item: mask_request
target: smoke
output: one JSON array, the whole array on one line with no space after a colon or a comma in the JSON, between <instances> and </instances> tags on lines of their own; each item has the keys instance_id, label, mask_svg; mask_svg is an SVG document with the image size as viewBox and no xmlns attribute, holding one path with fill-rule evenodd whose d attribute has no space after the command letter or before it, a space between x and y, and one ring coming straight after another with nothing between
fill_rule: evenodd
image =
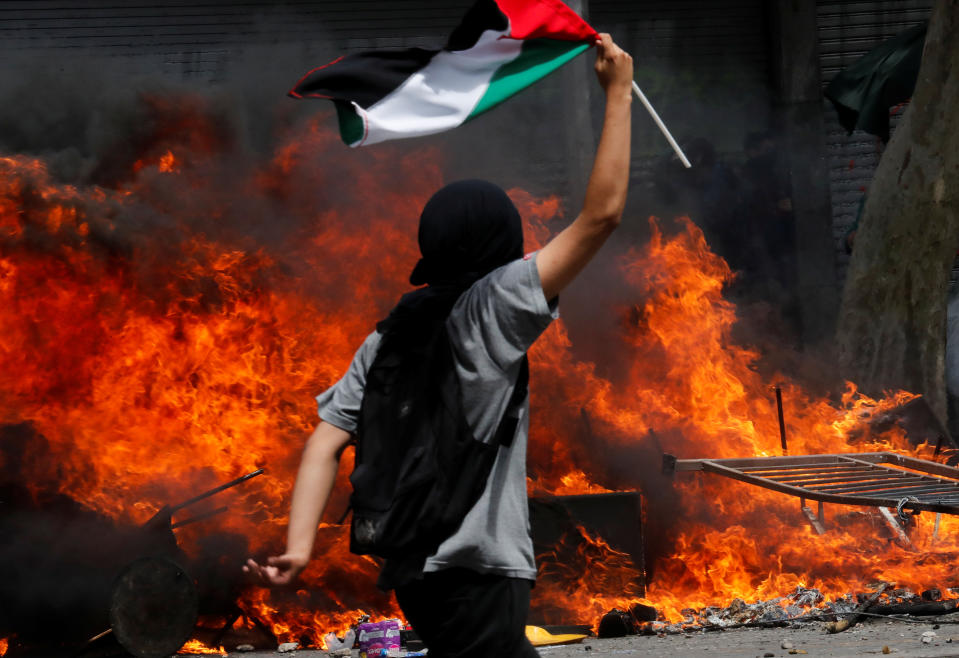
<instances>
[{"instance_id":1,"label":"smoke","mask_svg":"<svg viewBox=\"0 0 959 658\"><path fill-rule=\"evenodd\" d=\"M90 253L93 268L82 275L90 315L111 318L98 336L78 331L56 359L40 337L31 346L58 376L48 390L32 393L69 401L91 394L82 379L81 352L94 354L123 320L116 311L124 290L133 290L133 310L177 324L185 313L215 312L273 291L294 291L311 301L319 312L364 326L315 326L311 340L321 343L332 332L360 338L397 298L416 259L415 230L419 209L432 192L451 179L485 177L507 188L523 187L535 195L560 194L564 201L562 214L546 225L553 234L576 216L575 170L565 164L564 117L553 112L563 90L558 77L455 132L417 140L352 151L338 141L329 104L287 100L285 90L305 68L330 59L333 53L309 56L293 49L247 50L216 85L172 81L163 75L124 75L110 61L81 55L53 66L24 59L0 83L0 155L17 154L22 158L2 165L26 184L14 194L26 227L22 233L0 235L0 248L18 248L48 254L70 268L75 251ZM649 126L635 138L643 165L636 175L622 228L564 297L561 310L573 344L571 354L616 386L625 384L638 366L629 359L625 335L640 326L645 293L622 277L623 258L649 239L648 215L662 216L667 230L678 231L671 218L689 214L705 231L723 225L705 217L706 192L717 185L704 159L693 173L678 170ZM581 465L609 488L641 488L650 498L651 557L669 553L670 527L687 511L660 470L662 452L684 442L676 429L635 437L595 420L591 430L562 427L562 438ZM75 219L52 231L46 209L63 206ZM209 555L243 556L244 545L206 543ZM305 423L284 397L284 414L293 418L276 432L284 436ZM712 207L735 225L739 200L716 202ZM250 399L248 413L263 412L256 403L274 398L241 388L237 399ZM298 455L286 448L274 458L288 475ZM54 464L23 469L50 475L44 487L58 489ZM286 336L272 335L269 350L291 351ZM663 113L674 127L685 123L668 102ZM220 384L199 366L189 376ZM305 379L331 382L340 372ZM43 439L36 434L34 454L42 454ZM27 156L36 156L46 169L32 167ZM303 353L293 353L291 370L296 370ZM350 591L350 576L341 576L343 591ZM268 391L275 381L259 372ZM40 281L35 295L50 294ZM594 97L593 120L602 114ZM635 126L646 120L637 109ZM763 330L780 336L773 324ZM120 281L116 290L102 282ZM332 372L341 364L322 364ZM149 385L141 397L150 401Z\"/></svg>"},{"instance_id":2,"label":"smoke","mask_svg":"<svg viewBox=\"0 0 959 658\"><path fill-rule=\"evenodd\" d=\"M144 239L167 236L159 243L172 246L182 232L199 233L250 251L263 247L298 274L309 274L287 248L331 209L341 209L340 220L364 227L372 225L368 189L356 190L345 184L339 169L345 160L359 167L401 170L431 164L435 187L462 177L488 178L506 188L521 186L538 195L557 194L564 198L563 216L552 224L556 231L575 217L580 199L573 188L584 187L588 173L569 166L565 136L569 114L555 111L568 87L567 71L552 77L503 107L454 132L372 150L348 150L336 143L302 144L312 119L316 128L331 132L335 122L327 103L297 102L283 97L287 89L304 70L336 55L328 45L308 53L304 45L280 47L250 47L233 57L215 85L172 81L168 76L125 73L111 59L82 54L52 63L23 57L11 69L22 73L0 80L0 152L41 155L55 180L74 185L94 185L117 190L138 181L138 200L109 212L110 230L91 229L111 249L165 263L178 257L174 250L138 249ZM563 314L578 354L614 378L621 374L615 346L606 338L617 332L623 311L637 302L617 271L617 256L648 239L647 217L691 216L706 232L714 249L730 260L736 260L722 242L735 245L744 210L735 178L745 158L740 151L745 125L768 125L768 113L753 79L731 80L711 86L688 70L666 67L660 61L638 67L638 75L677 135L690 135L685 146L708 145L690 151L698 166L691 172L681 170L637 102L633 146L639 163L622 227L583 275L564 295ZM757 326L743 337L752 341L791 326L794 305L780 285L743 298L743 326ZM180 182L156 174L155 163L169 151L205 186L183 193ZM589 72L592 130L598 135L603 97ZM275 167L276 154L299 140L296 167ZM251 189L251 178L265 174L273 179L260 189ZM705 107L728 118L722 122L704 121ZM409 208L406 226L414 224L419 208ZM380 186L394 177L386 173L372 181ZM319 33L315 43L332 44ZM147 275L159 284L163 273ZM716 163L725 163L725 170L715 173Z\"/></svg>"},{"instance_id":3,"label":"smoke","mask_svg":"<svg viewBox=\"0 0 959 658\"><path fill-rule=\"evenodd\" d=\"M0 80L0 151L42 155L56 179L73 184L93 184L116 188L131 180L131 167L139 158L159 158L167 149L188 156L220 154L216 161L191 162L198 175L221 179L212 189L248 191L250 172L257 171L313 116L330 132L335 122L326 103L295 102L283 95L301 73L336 56L338 40L315 19L297 15L297 25L312 32L310 42L245 46L216 67L215 83L173 81L168 73L133 74L116 59L71 49L71 56L39 61L35 54L22 55L7 68L20 73ZM773 129L768 90L759 70L737 49L717 53L707 59L685 56L686 46L666 57L645 37L642 11L633 25L597 12L592 18L598 30L610 30L636 57L636 77L687 150L698 141L714 151L713 159L692 147L696 170L684 172L639 104L635 103L633 184L623 226L587 271L564 295L563 314L578 354L599 364L603 373L616 378L620 361L607 339L620 324L618 309L635 303L612 264L618 255L648 238L647 217L690 216L706 232L713 249L731 261L742 241L720 234L747 225L739 189L748 133ZM602 115L602 95L590 70L590 53L499 109L451 133L376 149L400 169L421 165L425 158L437 159L435 186L463 177L487 178L506 188L522 186L537 195L560 194L566 203L556 229L575 218L592 155L567 153L571 106L587 98L594 142ZM177 214L194 230L218 239L231 239L240 246L265 245L282 255L301 227L329 208L364 208L336 174L344 159L368 165L373 154L327 144L317 159L283 171L271 190L216 199L162 188L164 178L155 180L157 198L190 206ZM743 339L758 343L770 334L795 333L795 303L786 287L778 284L742 296ZM112 239L126 246L135 236L177 231L167 213L152 208L125 209ZM289 16L278 9L253 19L244 40L255 44L289 23ZM567 98L574 66L586 87L575 101ZM677 45L689 39L689 53L699 47L694 33L676 33ZM352 212L347 220L367 227L368 213ZM581 172L569 163L572 154L588 165ZM758 261L764 252L761 245L744 257ZM713 176L716 163L724 165L728 175ZM322 169L325 180L307 174ZM283 264L297 268L295 257Z\"/></svg>"},{"instance_id":4,"label":"smoke","mask_svg":"<svg viewBox=\"0 0 959 658\"><path fill-rule=\"evenodd\" d=\"M565 134L568 114L554 109L567 106L565 71L502 107L452 133L368 149L349 150L333 136L335 120L327 103L294 101L283 96L300 73L335 56L331 50L308 52L304 46L248 48L232 58L215 85L121 71L114 60L82 53L55 63L22 57L0 84L0 152L41 156L54 182L108 191L106 198L78 204L91 233L83 240L100 251L104 263L130 269L142 292L162 307L186 296L207 307L223 303L222 285L214 274L170 285L170 271L185 263L207 273L216 269L205 254L182 250L184 239L199 236L246 254L245 264L254 263L257 275L242 282L251 295L268 285L297 286L330 305L355 305L347 286L337 285L341 273L351 271L350 255L304 253L302 245L337 227L336 239L346 243L395 221L404 241L374 252L371 303L384 314L416 257L413 239L419 203L393 209L383 193L411 187L427 194L453 178L485 177L507 188L522 187L537 195L558 194L563 198L562 214L549 225L554 233L576 217L579 199L571 188L584 185L588 172L569 167ZM683 171L637 102L634 112L634 151L637 163L623 225L584 273L563 295L562 311L577 357L597 364L599 374L619 383L630 373L617 337L644 301L620 274L622 256L649 239L648 216L663 217L665 227L677 216L690 216L705 232L711 247L740 272L728 290L740 307L735 341L762 347L778 366L797 367L795 294L769 272L784 270L763 242L745 240L755 222L743 179L749 127L769 126L768 91L750 75L712 79L692 69L665 65L662 58L638 64L637 76L697 166ZM598 134L603 101L590 72L592 129ZM161 170L166 154L174 155L177 177ZM47 235L52 250L63 247L64 235ZM738 62L733 58L715 67L736 72ZM773 205L788 197L770 189ZM315 43L334 43L319 32ZM31 237L39 243L45 238L39 230Z\"/></svg>"},{"instance_id":5,"label":"smoke","mask_svg":"<svg viewBox=\"0 0 959 658\"><path fill-rule=\"evenodd\" d=\"M38 157L46 171L30 176L33 186L22 194L40 194L43 186L58 186L60 200L78 213L86 232L81 240L105 260L130 266L146 295L164 296L172 268L200 255L183 253L182 242L199 236L258 258L281 279L302 279L333 303L344 301L330 279L317 282L312 264L304 262L301 245L337 221L345 233L359 235L381 220L384 208L377 209L369 182L381 184L396 178L388 170L409 165L409 152L389 154L351 151L334 139L332 113L327 104L298 102L285 98L285 91L305 65L292 49L248 50L234 60L235 74L216 86L174 81L160 75L123 75L110 59L80 54L56 65L25 57L0 84L0 154ZM49 233L29 231L38 248L55 250L64 246L64 232ZM428 178L437 168L427 161L419 173L406 179ZM368 181L354 176L358 170L369 170ZM415 213L409 212L405 226L415 226Z\"/></svg>"},{"instance_id":6,"label":"smoke","mask_svg":"<svg viewBox=\"0 0 959 658\"><path fill-rule=\"evenodd\" d=\"M23 642L49 641L50 636L68 644L81 645L83 640L109 627L108 613L110 592L115 573L141 539L134 528L120 526L104 516L92 512L70 498L55 494L54 482L24 482L22 474L30 469L30 462L40 459L46 445L45 439L28 424L0 426L0 445L3 460L0 464L0 537L0 596L9 603L0 608L0 636L15 631Z\"/></svg>"}]
</instances>

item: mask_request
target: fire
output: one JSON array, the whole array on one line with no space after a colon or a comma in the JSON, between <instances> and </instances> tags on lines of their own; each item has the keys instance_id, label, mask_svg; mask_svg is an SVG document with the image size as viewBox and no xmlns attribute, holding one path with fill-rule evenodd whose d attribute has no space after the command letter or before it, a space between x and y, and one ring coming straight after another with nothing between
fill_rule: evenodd
<instances>
[{"instance_id":1,"label":"fire","mask_svg":"<svg viewBox=\"0 0 959 658\"><path fill-rule=\"evenodd\" d=\"M9 640L6 638L0 638L0 656L4 656L8 650L9 644Z\"/></svg>"},{"instance_id":2,"label":"fire","mask_svg":"<svg viewBox=\"0 0 959 658\"><path fill-rule=\"evenodd\" d=\"M581 526L577 526L575 534L569 532L551 552L536 557L540 566L539 575L541 579L559 584L550 590L548 596L537 596L534 611L548 624L568 623L569 610L576 610L584 623L592 623L613 608L627 610L637 602L643 602L640 585L643 575L636 570L629 555L614 549L600 537L594 536Z\"/></svg>"},{"instance_id":3,"label":"fire","mask_svg":"<svg viewBox=\"0 0 959 658\"><path fill-rule=\"evenodd\" d=\"M368 591L363 593L364 587L376 592L374 585L378 572L378 566L371 558L354 556L349 553L348 534L342 526L323 524L319 532L319 543L323 554L311 563L301 577L306 584L322 584L321 589L314 586L300 588L294 592L273 592L263 589L249 589L242 598L240 606L263 620L268 621L272 631L280 641L295 641L305 634L315 646L326 647L321 637L330 631L342 632L363 617L369 616L375 621L402 616L393 598L383 595L375 596Z\"/></svg>"},{"instance_id":4,"label":"fire","mask_svg":"<svg viewBox=\"0 0 959 658\"><path fill-rule=\"evenodd\" d=\"M916 548L927 556L920 567L908 548L889 546L883 528L862 511L827 505L827 536L816 536L800 514L797 499L714 476L688 477L665 483L656 471L663 451L682 457L725 457L780 454L778 418L771 384L779 384L784 392L790 454L886 450L915 451L897 427L878 437L870 434L868 420L915 397L902 391L879 401L862 396L850 382L839 403L813 398L781 372L760 375L760 353L731 342L736 308L722 298L723 285L732 275L725 263L709 251L701 232L686 219L668 233L654 220L650 243L623 256L620 267L641 302L622 311L626 328L623 360L631 367L621 383L597 377L592 366L574 362L562 349L569 343L559 326L534 351L534 363L550 373L536 377L536 384L550 379L545 391L533 387L534 405L551 408L549 414L533 412L534 423L545 416L551 440L542 446L543 428L535 432L533 488L563 494L584 470L592 474L586 487L596 482L609 488L622 488L630 479L641 482L651 510L651 533L666 530L667 536L658 538L660 554L651 556L654 576L647 590L648 601L672 622L683 619L682 609L726 604L736 597L748 600L775 598L803 583L835 596L863 589L868 582L882 578L918 589L949 580L954 540L945 540L931 551L932 514L919 516ZM578 446L562 440L563 433L580 424L577 410L589 410L591 433L602 438L603 456L594 439ZM580 622L596 622L582 604ZM569 401L558 410L546 400ZM567 596L546 590L542 597Z\"/></svg>"},{"instance_id":5,"label":"fire","mask_svg":"<svg viewBox=\"0 0 959 658\"><path fill-rule=\"evenodd\" d=\"M140 171L145 167L154 165L159 172L168 173L177 173L180 169L180 165L175 156L171 150L167 151L154 160L150 159L144 160L138 160L133 163L132 169L135 173Z\"/></svg>"},{"instance_id":6,"label":"fire","mask_svg":"<svg viewBox=\"0 0 959 658\"><path fill-rule=\"evenodd\" d=\"M225 656L229 654L222 646L215 648L210 647L197 640L190 640L179 649L178 654L192 654L215 655L220 655Z\"/></svg>"},{"instance_id":7,"label":"fire","mask_svg":"<svg viewBox=\"0 0 959 658\"><path fill-rule=\"evenodd\" d=\"M114 188L57 184L42 160L17 156L0 159L0 368L13 376L0 379L0 424L29 423L38 436L22 458L21 478L37 491L58 491L116 519L142 523L162 507L264 466L269 473L216 499L231 508L227 515L177 531L181 544L192 551L212 528L247 537L255 554L282 550L289 496L302 443L316 421L314 396L335 381L378 316L383 315L404 286L393 270L409 270L416 259L415 224L419 208L441 181L436 168L419 166L400 199L366 195L366 185L394 177L392 160L372 160L354 170L355 187L322 181L327 152L336 139L308 125L270 158L242 172L228 163L231 154L192 149L160 178L148 168ZM340 626L341 608L392 610L390 600L372 587L377 566L350 553L341 527L320 535L314 567L304 575L312 599L260 596L269 604L254 610L284 638L313 638ZM220 218L246 213L252 204L266 217L278 214L288 218L281 236L245 236L219 225ZM231 199L197 181L230 170L245 198ZM345 508L346 468L330 516L335 519ZM336 205L311 198L325 188L343 201ZM180 184L191 191L171 205L169 195ZM136 229L145 220L158 233L148 236ZM273 618L279 608L294 611L282 619ZM377 242L369 240L370 223L376 226ZM295 195L309 188L311 199Z\"/></svg>"},{"instance_id":8,"label":"fire","mask_svg":"<svg viewBox=\"0 0 959 658\"><path fill-rule=\"evenodd\" d=\"M556 495L570 495L590 493L608 493L612 490L607 489L592 482L589 477L581 470L576 469L560 477L560 486L553 488L550 492Z\"/></svg>"},{"instance_id":9,"label":"fire","mask_svg":"<svg viewBox=\"0 0 959 658\"><path fill-rule=\"evenodd\" d=\"M304 439L316 421L314 396L337 380L366 334L402 292L417 256L415 223L425 199L443 183L440 152L404 148L346 152L320 120L292 128L266 156L243 154L203 100L144 99L158 129L95 184L63 184L42 159L17 155L0 157L0 373L0 426L27 423L37 436L20 457L19 477L36 491L60 492L111 518L141 523L163 506L264 466L268 474L222 496L229 513L176 531L184 549L195 552L212 529L247 538L251 555L271 554L283 548L291 487ZM721 295L732 274L689 220L672 225L653 221L650 243L622 251L609 274L630 296L618 309L619 329L608 337L619 353L614 369L579 359L562 323L556 323L532 349L530 492L564 494L640 489L645 496L654 533L646 600L670 620L682 619L682 609L782 595L802 583L836 597L880 577L916 588L950 582L958 522L946 517L934 538L932 514L918 516L911 549L891 544L866 512L827 506L827 536L815 536L801 518L795 499L711 476L664 481L658 470L663 451L682 457L736 457L780 454L774 384L783 389L790 454L884 450L914 451L897 427L880 435L867 422L913 397L901 392L873 401L849 385L839 401L815 396L786 374L767 371L760 352L732 340L737 309ZM382 619L401 615L393 600L375 589L376 563L349 553L346 529L334 523L347 507L349 453L314 554L298 591L246 590L239 603L247 614L264 622L282 642L304 639L319 647L323 633L340 630L365 614ZM640 601L630 559L583 530L564 547L576 556L562 565L559 591L535 590L537 598L552 597L556 622L593 624L603 611ZM526 221L527 247L546 243L564 211L557 197L539 198L518 188L509 190Z\"/></svg>"},{"instance_id":10,"label":"fire","mask_svg":"<svg viewBox=\"0 0 959 658\"><path fill-rule=\"evenodd\" d=\"M167 173L177 172L178 168L178 165L175 157L172 151L168 151L161 156L157 166L158 166L159 171Z\"/></svg>"}]
</instances>

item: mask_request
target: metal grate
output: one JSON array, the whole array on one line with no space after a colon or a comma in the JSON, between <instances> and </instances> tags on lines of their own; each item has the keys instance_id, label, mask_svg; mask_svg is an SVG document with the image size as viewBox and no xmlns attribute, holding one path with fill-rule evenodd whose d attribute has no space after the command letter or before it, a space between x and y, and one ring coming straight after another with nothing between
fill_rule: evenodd
<instances>
[{"instance_id":1,"label":"metal grate","mask_svg":"<svg viewBox=\"0 0 959 658\"><path fill-rule=\"evenodd\" d=\"M886 452L874 453L765 457L738 459L693 459L675 460L673 467L676 471L704 471L806 499L840 504L896 508L913 512L926 511L959 514L959 469L928 461Z\"/></svg>"}]
</instances>

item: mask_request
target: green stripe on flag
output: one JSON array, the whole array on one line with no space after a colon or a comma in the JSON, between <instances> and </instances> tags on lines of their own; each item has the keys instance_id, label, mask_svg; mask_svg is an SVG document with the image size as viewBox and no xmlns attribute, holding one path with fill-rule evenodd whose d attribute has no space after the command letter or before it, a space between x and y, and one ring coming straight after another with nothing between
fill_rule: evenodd
<instances>
[{"instance_id":1,"label":"green stripe on flag","mask_svg":"<svg viewBox=\"0 0 959 658\"><path fill-rule=\"evenodd\" d=\"M588 43L543 38L525 41L519 56L499 68L493 76L486 92L471 112L468 120L486 111L549 74L590 47Z\"/></svg>"},{"instance_id":2,"label":"green stripe on flag","mask_svg":"<svg viewBox=\"0 0 959 658\"><path fill-rule=\"evenodd\" d=\"M363 119L357 114L351 102L339 100L334 100L341 138L344 143L351 146L361 141L365 135L365 127Z\"/></svg>"}]
</instances>

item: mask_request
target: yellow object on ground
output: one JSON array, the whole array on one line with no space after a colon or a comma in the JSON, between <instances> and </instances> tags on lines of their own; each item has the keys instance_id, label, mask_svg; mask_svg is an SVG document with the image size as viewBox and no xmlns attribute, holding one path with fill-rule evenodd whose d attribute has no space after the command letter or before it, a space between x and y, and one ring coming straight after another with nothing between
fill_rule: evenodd
<instances>
[{"instance_id":1,"label":"yellow object on ground","mask_svg":"<svg viewBox=\"0 0 959 658\"><path fill-rule=\"evenodd\" d=\"M582 634L552 634L545 629L540 627L527 625L525 628L525 635L534 646L541 646L576 643L581 641L589 636Z\"/></svg>"}]
</instances>

